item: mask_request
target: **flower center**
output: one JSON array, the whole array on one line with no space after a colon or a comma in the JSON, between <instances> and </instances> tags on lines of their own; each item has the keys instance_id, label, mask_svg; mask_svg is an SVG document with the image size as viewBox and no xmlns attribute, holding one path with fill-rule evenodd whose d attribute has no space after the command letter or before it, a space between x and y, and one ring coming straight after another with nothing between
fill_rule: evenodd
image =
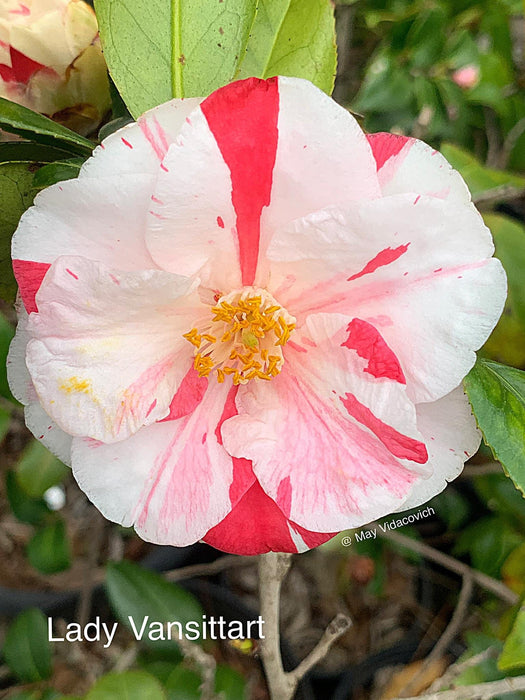
<instances>
[{"instance_id":1,"label":"flower center","mask_svg":"<svg viewBox=\"0 0 525 700\"><path fill-rule=\"evenodd\" d=\"M253 287L246 287L220 297L216 306L212 307L213 318L199 328L195 327L182 336L195 346L195 357L194 366L200 377L208 376L214 370L218 383L224 382L226 375L232 375L234 385L247 383L251 379L270 380L281 371L284 361L282 350L295 326L295 319L265 290Z\"/></svg>"}]
</instances>

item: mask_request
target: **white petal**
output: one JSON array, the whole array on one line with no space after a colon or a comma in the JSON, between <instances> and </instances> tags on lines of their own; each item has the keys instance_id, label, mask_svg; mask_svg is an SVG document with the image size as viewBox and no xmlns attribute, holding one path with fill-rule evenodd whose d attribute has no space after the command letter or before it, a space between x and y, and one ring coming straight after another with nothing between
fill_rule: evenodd
<instances>
[{"instance_id":1,"label":"white petal","mask_svg":"<svg viewBox=\"0 0 525 700\"><path fill-rule=\"evenodd\" d=\"M134 525L139 535L149 541L177 546L185 546L193 543L224 518L231 509L229 493L233 470L231 458L217 440L216 430L224 408L228 387L213 382L199 406L190 416L145 427L127 440L109 445L85 439L75 438L73 442L73 473L82 489L106 517L125 526Z\"/></svg>"},{"instance_id":2,"label":"white petal","mask_svg":"<svg viewBox=\"0 0 525 700\"><path fill-rule=\"evenodd\" d=\"M190 280L158 271L135 273L117 273L104 266L81 258L61 257L51 267L37 295L39 312L30 315L28 328L32 338L27 345L27 365L44 410L51 415L60 427L71 435L86 436L110 442L128 437L141 427L167 415L170 403L191 362L192 347L182 336L190 327L200 306Z\"/></svg>"},{"instance_id":3,"label":"white petal","mask_svg":"<svg viewBox=\"0 0 525 700\"><path fill-rule=\"evenodd\" d=\"M477 427L470 405L461 385L439 401L417 405L418 427L425 437L429 453L429 463L433 470L432 475L415 483L409 496L400 510L407 510L422 505L439 493L461 473L465 461L478 450L481 440L481 435Z\"/></svg>"}]
</instances>

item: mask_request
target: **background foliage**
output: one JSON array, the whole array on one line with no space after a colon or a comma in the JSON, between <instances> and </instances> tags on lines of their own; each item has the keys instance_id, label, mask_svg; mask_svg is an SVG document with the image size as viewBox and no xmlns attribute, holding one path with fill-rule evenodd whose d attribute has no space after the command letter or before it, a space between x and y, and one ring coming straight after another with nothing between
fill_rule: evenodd
<instances>
[{"instance_id":1,"label":"background foliage","mask_svg":"<svg viewBox=\"0 0 525 700\"><path fill-rule=\"evenodd\" d=\"M490 681L525 673L525 373L525 224L525 28L521 2L510 0L341 0L336 9L339 58L334 97L354 113L367 131L391 131L421 138L440 150L462 174L495 238L496 252L508 274L509 294L504 314L464 384L486 443L457 480L430 504L437 513L432 520L403 530L404 545L390 538L364 541L345 550L339 537L320 550L303 556L296 566L307 588L313 618L336 604L350 609L356 622L348 640L335 651L336 670L329 663L315 686L318 697L391 698L399 673L405 688L417 678L419 660L429 653L452 617L461 616L453 638L440 656L447 660L475 658L454 680L461 685ZM124 629L129 614L158 620L199 619L213 594L198 583L187 590L136 564L152 553L133 534L104 523L76 489L67 469L24 431L20 406L12 399L4 373L0 377L0 434L4 482L0 490L0 610L5 616L0 684L12 698L41 700L76 696L93 700L119 698L200 698L201 669L174 644L136 645ZM24 139L0 144L0 295L4 301L0 324L0 356L4 361L13 332L15 285L9 262L9 241L20 217L42 187L75 176L96 142L147 109L174 96L201 96L236 78L282 74L306 77L331 94L336 68L333 9L328 0L207 0L201 4L185 0L95 0L102 40L113 83L113 108L99 132L86 139L40 115L0 99L0 128ZM91 612L123 624L117 652L73 644L70 652L48 641L46 617L30 600L45 610L49 592L64 596L55 616L87 620ZM218 661L215 690L228 700L266 696L253 640L243 645L205 645ZM394 609L410 610L418 605L418 640L399 662L405 666L381 681L376 669L397 663L384 650L405 647L409 637L374 646L378 620ZM461 603L457 576L428 566L416 543L434 546L477 576L484 575L503 588L500 597L480 587ZM254 606L247 581L222 579L222 596L236 597L236 606ZM400 566L412 586L410 606L394 584ZM184 561L207 563L219 554L197 548L184 555ZM476 78L465 86L457 73L466 67ZM368 669L367 681L350 683L360 670ZM282 604L291 606L300 589L292 589ZM406 623L398 615L394 624L400 631ZM96 586L104 581L102 604ZM319 580L313 570L331 573ZM432 681L445 669L435 666ZM429 603L424 592L430 586L433 597ZM287 637L293 642L291 619Z\"/></svg>"}]
</instances>

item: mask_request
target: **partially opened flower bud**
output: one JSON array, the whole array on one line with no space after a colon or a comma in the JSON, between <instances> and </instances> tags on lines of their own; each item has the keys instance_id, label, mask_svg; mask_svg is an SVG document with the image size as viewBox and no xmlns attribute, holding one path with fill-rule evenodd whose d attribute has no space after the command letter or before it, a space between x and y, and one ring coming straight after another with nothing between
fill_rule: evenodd
<instances>
[{"instance_id":1,"label":"partially opened flower bud","mask_svg":"<svg viewBox=\"0 0 525 700\"><path fill-rule=\"evenodd\" d=\"M81 0L0 0L0 96L4 97L55 119L82 133L87 133L99 124L110 103L107 73L99 42L97 22L92 8Z\"/></svg>"}]
</instances>

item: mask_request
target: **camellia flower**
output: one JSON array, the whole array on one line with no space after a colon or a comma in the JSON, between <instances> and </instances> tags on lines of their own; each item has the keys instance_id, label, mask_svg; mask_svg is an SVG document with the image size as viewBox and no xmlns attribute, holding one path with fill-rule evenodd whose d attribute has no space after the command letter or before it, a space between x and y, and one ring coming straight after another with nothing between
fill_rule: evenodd
<instances>
[{"instance_id":1,"label":"camellia flower","mask_svg":"<svg viewBox=\"0 0 525 700\"><path fill-rule=\"evenodd\" d=\"M0 4L0 96L47 115L82 132L88 132L99 124L110 104L107 70L98 39L98 27L94 12L88 4L79 0L3 0Z\"/></svg>"},{"instance_id":2,"label":"camellia flower","mask_svg":"<svg viewBox=\"0 0 525 700\"><path fill-rule=\"evenodd\" d=\"M79 485L107 518L136 529L145 540L182 546L200 539L230 552L303 551L324 542L339 530L354 528L392 512L418 506L442 490L479 446L480 437L460 384L503 309L506 281L490 237L463 181L438 152L414 139L384 134L365 135L351 115L306 80L281 78L234 82L203 99L172 100L108 137L84 165L78 178L45 189L22 218L13 242L14 266L24 307L9 359L12 390L26 406L26 420L34 435L71 466Z\"/></svg>"}]
</instances>

